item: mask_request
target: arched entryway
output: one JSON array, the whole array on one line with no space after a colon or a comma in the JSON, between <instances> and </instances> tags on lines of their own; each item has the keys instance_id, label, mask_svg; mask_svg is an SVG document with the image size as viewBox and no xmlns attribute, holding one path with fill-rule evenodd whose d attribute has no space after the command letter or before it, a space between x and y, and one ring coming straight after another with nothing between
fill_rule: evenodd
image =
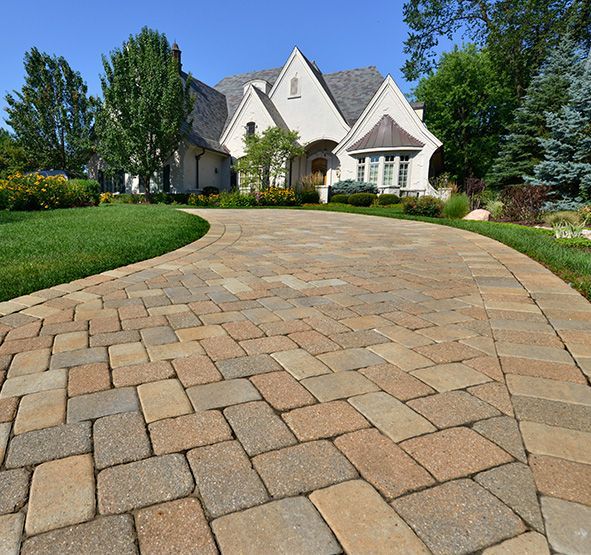
<instances>
[{"instance_id":1,"label":"arched entryway","mask_svg":"<svg viewBox=\"0 0 591 555\"><path fill-rule=\"evenodd\" d=\"M317 180L319 182L326 185L327 174L328 170L328 160L323 157L319 157L311 160L311 173Z\"/></svg>"}]
</instances>

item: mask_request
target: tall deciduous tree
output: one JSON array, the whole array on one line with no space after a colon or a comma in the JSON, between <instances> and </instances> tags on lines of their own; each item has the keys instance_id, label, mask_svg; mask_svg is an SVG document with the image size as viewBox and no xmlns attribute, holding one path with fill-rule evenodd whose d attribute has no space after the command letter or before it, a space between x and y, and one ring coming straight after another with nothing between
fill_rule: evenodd
<instances>
[{"instance_id":1,"label":"tall deciduous tree","mask_svg":"<svg viewBox=\"0 0 591 555\"><path fill-rule=\"evenodd\" d=\"M29 158L34 160L38 169L45 168L62 169L74 174L81 174L93 151L93 130L96 101L87 95L87 87L80 74L72 69L65 59L41 52L36 48L32 48L25 56L24 61L26 76L22 89L6 96L8 117L7 122L13 129L17 140Z\"/></svg>"},{"instance_id":2,"label":"tall deciduous tree","mask_svg":"<svg viewBox=\"0 0 591 555\"><path fill-rule=\"evenodd\" d=\"M435 66L435 48L442 37L451 40L460 31L464 39L486 47L499 74L504 75L511 87L512 94L517 98L522 97L532 76L537 70L546 56L547 49L556 46L569 29L575 39L589 45L591 38L591 3L587 0L407 0L404 9L404 19L410 30L404 50L408 57L403 69L406 79L415 80Z\"/></svg>"},{"instance_id":3,"label":"tall deciduous tree","mask_svg":"<svg viewBox=\"0 0 591 555\"><path fill-rule=\"evenodd\" d=\"M304 153L303 147L298 143L299 135L296 131L285 130L277 127L271 127L259 134L255 133L244 137L245 149L245 155L237 161L234 168L240 175L240 183L253 187L263 189L280 184L288 175L288 163L291 159Z\"/></svg>"},{"instance_id":4,"label":"tall deciduous tree","mask_svg":"<svg viewBox=\"0 0 591 555\"><path fill-rule=\"evenodd\" d=\"M33 169L33 162L28 158L24 149L8 131L0 128L0 177L4 177L11 174L28 170Z\"/></svg>"},{"instance_id":5,"label":"tall deciduous tree","mask_svg":"<svg viewBox=\"0 0 591 555\"><path fill-rule=\"evenodd\" d=\"M502 140L499 155L487 177L487 183L496 187L522 183L527 178L533 176L534 167L543 159L543 148L539 139L549 136L549 129L546 123L545 112L556 113L569 101L569 89L573 81L582 68L580 51L571 36L566 36L550 53L537 74L533 77L521 104L514 112L513 119L508 128L508 133Z\"/></svg>"},{"instance_id":6,"label":"tall deciduous tree","mask_svg":"<svg viewBox=\"0 0 591 555\"><path fill-rule=\"evenodd\" d=\"M417 99L426 102L425 121L430 130L441 139L444 145L444 155L446 170L462 183L468 177L483 177L489 169L498 149L498 141L506 111L511 108L506 87L498 78L488 52L479 50L473 45L468 45L461 49L457 48L441 56L436 71L420 81L415 91Z\"/></svg>"},{"instance_id":7,"label":"tall deciduous tree","mask_svg":"<svg viewBox=\"0 0 591 555\"><path fill-rule=\"evenodd\" d=\"M540 139L545 159L534 168L535 177L532 181L536 184L547 185L566 196L575 196L580 195L587 199L591 199L591 52L586 61L579 64L583 68L581 72L575 71L573 81L570 87L570 101L556 113L546 112L546 123L550 130L549 137Z\"/></svg>"},{"instance_id":8,"label":"tall deciduous tree","mask_svg":"<svg viewBox=\"0 0 591 555\"><path fill-rule=\"evenodd\" d=\"M144 27L138 35L129 37L122 47L111 52L108 58L103 56L104 74L101 78L104 101L98 117L99 153L111 171L123 170L140 178L146 192L150 192L150 180L155 173L160 170L178 147L182 137L182 130L191 110L190 77L183 82L177 60L173 59L171 48L165 35Z\"/></svg>"}]
</instances>

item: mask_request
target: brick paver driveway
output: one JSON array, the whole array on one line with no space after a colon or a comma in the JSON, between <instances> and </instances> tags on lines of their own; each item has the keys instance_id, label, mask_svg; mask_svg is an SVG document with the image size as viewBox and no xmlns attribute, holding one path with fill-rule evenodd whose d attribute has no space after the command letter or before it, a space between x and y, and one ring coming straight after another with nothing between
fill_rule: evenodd
<instances>
[{"instance_id":1,"label":"brick paver driveway","mask_svg":"<svg viewBox=\"0 0 591 555\"><path fill-rule=\"evenodd\" d=\"M540 265L487 238L445 227L357 215L279 210L199 210L213 225L208 235L190 246L154 259L0 304L0 505L0 553L52 553L266 553L469 553L549 553L591 553L591 387L591 305Z\"/></svg>"}]
</instances>

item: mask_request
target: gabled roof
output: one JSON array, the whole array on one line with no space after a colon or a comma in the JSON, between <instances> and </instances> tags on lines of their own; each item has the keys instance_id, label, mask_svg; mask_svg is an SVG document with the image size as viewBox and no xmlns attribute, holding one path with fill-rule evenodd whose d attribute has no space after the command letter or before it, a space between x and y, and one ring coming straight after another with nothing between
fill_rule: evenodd
<instances>
[{"instance_id":1,"label":"gabled roof","mask_svg":"<svg viewBox=\"0 0 591 555\"><path fill-rule=\"evenodd\" d=\"M415 138L397 124L390 116L386 114L359 140L347 148L348 152L367 150L375 150L383 148L414 147L423 147L424 143Z\"/></svg>"},{"instance_id":2,"label":"gabled roof","mask_svg":"<svg viewBox=\"0 0 591 555\"><path fill-rule=\"evenodd\" d=\"M384 79L377 68L373 66L325 74L321 73L315 63L308 61L310 67L327 93L350 126L355 122ZM232 118L243 96L244 85L250 81L259 79L267 81L270 85L274 84L282 69L282 68L270 69L250 72L227 77L223 79L215 85L215 89L226 96L228 116L227 122Z\"/></svg>"},{"instance_id":3,"label":"gabled roof","mask_svg":"<svg viewBox=\"0 0 591 555\"><path fill-rule=\"evenodd\" d=\"M256 87L252 86L255 92L265 107L267 111L273 120L276 126L284 129L288 129L288 127L284 120L275 106L268 96L262 91Z\"/></svg>"},{"instance_id":4,"label":"gabled roof","mask_svg":"<svg viewBox=\"0 0 591 555\"><path fill-rule=\"evenodd\" d=\"M183 129L190 143L200 147L225 153L226 149L218 142L227 118L227 109L226 98L218 91L195 78L191 77L190 85L191 93L194 97L193 107L189 117L192 121L191 126L187 126ZM185 81L189 75L182 71L181 76Z\"/></svg>"}]
</instances>

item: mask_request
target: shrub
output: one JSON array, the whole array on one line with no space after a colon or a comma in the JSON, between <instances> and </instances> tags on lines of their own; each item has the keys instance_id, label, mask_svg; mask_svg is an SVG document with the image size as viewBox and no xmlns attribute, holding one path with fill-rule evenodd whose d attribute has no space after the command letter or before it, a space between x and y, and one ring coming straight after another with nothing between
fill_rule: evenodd
<instances>
[{"instance_id":1,"label":"shrub","mask_svg":"<svg viewBox=\"0 0 591 555\"><path fill-rule=\"evenodd\" d=\"M349 202L349 195L345 194L335 194L331 196L330 201L332 203L337 203L348 204Z\"/></svg>"},{"instance_id":2,"label":"shrub","mask_svg":"<svg viewBox=\"0 0 591 555\"><path fill-rule=\"evenodd\" d=\"M377 201L378 205L383 206L391 205L400 203L401 200L399 196L395 194L391 194L385 193L380 195L379 194Z\"/></svg>"},{"instance_id":3,"label":"shrub","mask_svg":"<svg viewBox=\"0 0 591 555\"><path fill-rule=\"evenodd\" d=\"M573 223L570 221L564 219L556 221L553 225L553 229L554 233L556 239L564 239L583 238L584 225L579 223Z\"/></svg>"},{"instance_id":4,"label":"shrub","mask_svg":"<svg viewBox=\"0 0 591 555\"><path fill-rule=\"evenodd\" d=\"M120 204L143 204L149 202L145 195L141 194L133 194L123 193L121 194L117 194L113 196L112 202Z\"/></svg>"},{"instance_id":5,"label":"shrub","mask_svg":"<svg viewBox=\"0 0 591 555\"><path fill-rule=\"evenodd\" d=\"M591 204L587 204L579 209L579 217L582 222L585 226L587 226L591 225Z\"/></svg>"},{"instance_id":6,"label":"shrub","mask_svg":"<svg viewBox=\"0 0 591 555\"><path fill-rule=\"evenodd\" d=\"M19 173L0 181L0 207L12 210L40 210L98 205L100 194L100 186L95 180L74 180L68 181L64 176L51 176L45 177L38 174L32 174L24 175Z\"/></svg>"},{"instance_id":7,"label":"shrub","mask_svg":"<svg viewBox=\"0 0 591 555\"><path fill-rule=\"evenodd\" d=\"M424 196L420 197L406 197L402 199L403 205L403 210L405 214L432 217L440 217L443 209L444 203L440 199L430 196Z\"/></svg>"},{"instance_id":8,"label":"shrub","mask_svg":"<svg viewBox=\"0 0 591 555\"><path fill-rule=\"evenodd\" d=\"M315 190L302 190L298 195L300 203L305 204L315 204L319 203L320 199L319 193Z\"/></svg>"},{"instance_id":9,"label":"shrub","mask_svg":"<svg viewBox=\"0 0 591 555\"><path fill-rule=\"evenodd\" d=\"M468 197L465 193L451 195L450 197L445 203L443 210L443 214L446 218L455 219L462 219L470 210L470 201Z\"/></svg>"},{"instance_id":10,"label":"shrub","mask_svg":"<svg viewBox=\"0 0 591 555\"><path fill-rule=\"evenodd\" d=\"M348 200L349 204L354 206L369 207L377 198L376 194L372 193L355 193L350 195Z\"/></svg>"},{"instance_id":11,"label":"shrub","mask_svg":"<svg viewBox=\"0 0 591 555\"><path fill-rule=\"evenodd\" d=\"M542 208L547 197L549 187L538 185L515 185L506 188L503 192L503 201L505 205L504 216L511 221L534 222L538 221L540 217Z\"/></svg>"},{"instance_id":12,"label":"shrub","mask_svg":"<svg viewBox=\"0 0 591 555\"><path fill-rule=\"evenodd\" d=\"M492 199L485 202L484 208L489 211L493 219L498 219L502 217L504 210L504 203L500 200Z\"/></svg>"},{"instance_id":13,"label":"shrub","mask_svg":"<svg viewBox=\"0 0 591 555\"><path fill-rule=\"evenodd\" d=\"M543 222L553 227L554 224L566 221L572 224L578 224L580 221L579 215L577 212L569 211L558 211L545 214L543 217Z\"/></svg>"},{"instance_id":14,"label":"shrub","mask_svg":"<svg viewBox=\"0 0 591 555\"><path fill-rule=\"evenodd\" d=\"M298 201L294 189L287 189L271 187L271 188L261 191L256 192L253 194L259 206L290 206L297 205Z\"/></svg>"},{"instance_id":15,"label":"shrub","mask_svg":"<svg viewBox=\"0 0 591 555\"><path fill-rule=\"evenodd\" d=\"M214 195L218 195L220 193L219 188L218 188L214 186L207 186L202 189L202 194L206 196Z\"/></svg>"},{"instance_id":16,"label":"shrub","mask_svg":"<svg viewBox=\"0 0 591 555\"><path fill-rule=\"evenodd\" d=\"M223 192L219 195L210 195L209 198L215 199L217 196L219 207L226 208L246 207L257 206L256 198L250 194L242 194L236 190L232 192Z\"/></svg>"},{"instance_id":17,"label":"shrub","mask_svg":"<svg viewBox=\"0 0 591 555\"><path fill-rule=\"evenodd\" d=\"M364 182L357 181L351 179L340 181L334 184L331 189L332 194L349 194L347 195L358 193L377 193L377 188L375 184Z\"/></svg>"},{"instance_id":18,"label":"shrub","mask_svg":"<svg viewBox=\"0 0 591 555\"><path fill-rule=\"evenodd\" d=\"M110 192L104 192L100 194L99 201L102 204L111 204L113 201L113 194Z\"/></svg>"}]
</instances>

